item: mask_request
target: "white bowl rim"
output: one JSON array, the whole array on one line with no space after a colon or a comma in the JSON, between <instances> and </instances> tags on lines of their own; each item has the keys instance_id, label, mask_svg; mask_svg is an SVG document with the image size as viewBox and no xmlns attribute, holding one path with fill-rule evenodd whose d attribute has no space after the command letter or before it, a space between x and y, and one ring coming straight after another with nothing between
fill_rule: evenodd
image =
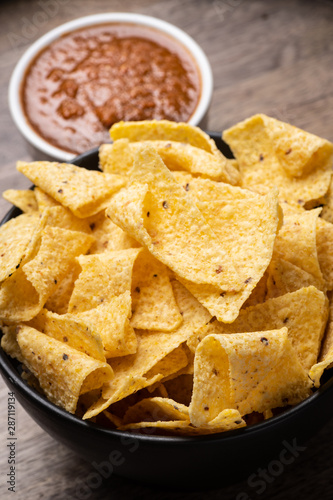
<instances>
[{"instance_id":1,"label":"white bowl rim","mask_svg":"<svg viewBox=\"0 0 333 500\"><path fill-rule=\"evenodd\" d=\"M28 66L37 54L54 40L65 33L92 25L122 22L132 24L137 24L156 29L172 37L183 45L192 55L197 64L201 77L201 94L196 109L188 121L192 125L198 125L208 110L211 101L213 90L213 77L211 67L206 55L196 41L181 29L161 19L146 15L126 12L109 12L90 15L69 21L51 30L35 41L23 54L17 63L10 79L8 95L10 112L13 120L19 130L26 140L38 150L58 160L68 162L72 161L77 155L66 151L52 145L35 132L26 117L21 104L21 84Z\"/></svg>"}]
</instances>

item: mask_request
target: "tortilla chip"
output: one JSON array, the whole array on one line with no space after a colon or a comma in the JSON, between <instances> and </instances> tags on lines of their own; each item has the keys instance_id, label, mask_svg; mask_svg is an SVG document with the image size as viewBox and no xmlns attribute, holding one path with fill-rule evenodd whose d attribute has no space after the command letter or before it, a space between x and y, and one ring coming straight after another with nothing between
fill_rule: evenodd
<instances>
[{"instance_id":1,"label":"tortilla chip","mask_svg":"<svg viewBox=\"0 0 333 500\"><path fill-rule=\"evenodd\" d=\"M52 294L47 300L45 304L45 308L52 312L59 314L66 314L68 311L69 302L72 295L76 279L77 279L81 271L81 266L76 259L72 264L70 269L67 274L57 285L54 292Z\"/></svg>"},{"instance_id":2,"label":"tortilla chip","mask_svg":"<svg viewBox=\"0 0 333 500\"><path fill-rule=\"evenodd\" d=\"M121 139L111 144L105 144L100 149L100 161L103 172L112 173L125 175L129 175L133 164L135 155L142 146L146 146L154 148L158 153L169 170L184 170L196 175L236 185L239 181L239 172L228 159L221 156L214 155L204 150L186 143L166 140L158 140L134 142L130 143L127 139Z\"/></svg>"},{"instance_id":3,"label":"tortilla chip","mask_svg":"<svg viewBox=\"0 0 333 500\"><path fill-rule=\"evenodd\" d=\"M36 199L38 206L38 210L41 212L46 208L60 205L56 200L47 194L41 189L39 187L35 186L34 191Z\"/></svg>"},{"instance_id":4,"label":"tortilla chip","mask_svg":"<svg viewBox=\"0 0 333 500\"><path fill-rule=\"evenodd\" d=\"M309 372L309 375L314 382L315 387L320 387L320 380L325 370L331 368L333 365L333 308L332 291L329 294L329 320L327 324L325 335L323 341L321 351L317 363L312 366Z\"/></svg>"},{"instance_id":5,"label":"tortilla chip","mask_svg":"<svg viewBox=\"0 0 333 500\"><path fill-rule=\"evenodd\" d=\"M159 260L168 266L179 275L196 283L212 284L217 288L223 290L234 289L238 290L242 287L231 259L196 206L188 200L182 188L174 180L171 174L153 149L144 148L137 154L133 170L133 178L141 182L139 186L134 183L114 196L106 212L110 218L144 246Z\"/></svg>"},{"instance_id":6,"label":"tortilla chip","mask_svg":"<svg viewBox=\"0 0 333 500\"><path fill-rule=\"evenodd\" d=\"M39 217L37 213L31 213L29 214L22 214L15 218L11 219L0 227L0 283L12 275L19 266L25 254L34 231L38 225Z\"/></svg>"},{"instance_id":7,"label":"tortilla chip","mask_svg":"<svg viewBox=\"0 0 333 500\"><path fill-rule=\"evenodd\" d=\"M279 142L275 142L274 134L272 130L272 123L276 121L262 114L252 117L234 126L223 133L223 138L228 144L238 162L241 176L240 186L255 190L263 186L271 187L277 186L279 190L279 196L281 200L285 200L296 205L303 205L310 200L317 199L325 195L329 187L331 176L332 159L324 154L323 158L318 158L322 163L311 162L311 152L306 152L302 158L299 154L298 144L295 144L295 163L291 162L289 170L298 173L304 170L304 174L299 177L291 177L286 170L286 158L281 162L282 151L279 147ZM308 157L312 170L307 171L307 163L301 162Z\"/></svg>"},{"instance_id":8,"label":"tortilla chip","mask_svg":"<svg viewBox=\"0 0 333 500\"><path fill-rule=\"evenodd\" d=\"M71 314L59 315L43 309L40 313L28 323L28 325L45 334L91 357L105 362L106 360L103 350L103 345L100 335L96 333L96 329L91 328L80 318Z\"/></svg>"},{"instance_id":9,"label":"tortilla chip","mask_svg":"<svg viewBox=\"0 0 333 500\"><path fill-rule=\"evenodd\" d=\"M192 400L189 409L190 419L192 424L199 427L207 424L218 417L223 410L230 409L237 409L241 416L248 414L254 411L262 413L266 410L300 402L310 394L311 383L306 372L298 360L296 353L289 340L287 327L277 330L229 335L209 335L200 343L196 351L194 367L194 383Z\"/></svg>"},{"instance_id":10,"label":"tortilla chip","mask_svg":"<svg viewBox=\"0 0 333 500\"><path fill-rule=\"evenodd\" d=\"M37 378L45 394L50 401L72 413L76 412L75 411L79 395L90 390L102 387L104 383L111 379L113 374L110 365L94 359L61 342L39 332L31 327L25 326L21 326L17 335L17 339L25 364L29 369Z\"/></svg>"},{"instance_id":11,"label":"tortilla chip","mask_svg":"<svg viewBox=\"0 0 333 500\"><path fill-rule=\"evenodd\" d=\"M193 387L193 375L187 374L182 374L164 382L163 385L165 389L168 397L174 400L179 403L189 406L191 400Z\"/></svg>"},{"instance_id":12,"label":"tortilla chip","mask_svg":"<svg viewBox=\"0 0 333 500\"><path fill-rule=\"evenodd\" d=\"M271 259L279 221L277 193L275 189L266 196L257 195L246 200L201 202L196 203L216 235L220 240L229 255L233 255L236 269L243 283L243 290L237 293L233 292L220 292L219 290L189 283L181 278L179 279L190 291L218 320L229 323L236 319L242 306L263 276Z\"/></svg>"},{"instance_id":13,"label":"tortilla chip","mask_svg":"<svg viewBox=\"0 0 333 500\"><path fill-rule=\"evenodd\" d=\"M322 272L319 263L317 251L317 234L316 230L318 218L321 210L322 209L318 208L310 211L299 210L294 212L285 213L283 225L277 236L274 247L274 259L280 258L287 261L299 267L308 273L312 274L322 289L324 284Z\"/></svg>"},{"instance_id":14,"label":"tortilla chip","mask_svg":"<svg viewBox=\"0 0 333 500\"><path fill-rule=\"evenodd\" d=\"M172 282L175 296L178 306L183 316L183 323L172 334L165 332L151 332L137 331L138 348L136 354L113 360L112 365L115 375L113 382L103 390L103 397L87 411L83 418L89 418L101 412L117 401L143 388L153 384L172 373L175 373L188 364L188 359L186 353L181 344L193 335L194 331L208 322L211 316L179 282Z\"/></svg>"},{"instance_id":15,"label":"tortilla chip","mask_svg":"<svg viewBox=\"0 0 333 500\"><path fill-rule=\"evenodd\" d=\"M46 223L51 226L58 227L69 230L74 231L78 231L86 233L91 235L91 229L87 220L78 218L68 209L59 205L55 206L45 207L43 214L47 213L48 218Z\"/></svg>"},{"instance_id":16,"label":"tortilla chip","mask_svg":"<svg viewBox=\"0 0 333 500\"><path fill-rule=\"evenodd\" d=\"M163 421L182 420L189 421L188 407L168 398L154 397L152 398L147 398L140 401L133 406L129 407L124 416L123 423L125 425L131 423L145 421Z\"/></svg>"},{"instance_id":17,"label":"tortilla chip","mask_svg":"<svg viewBox=\"0 0 333 500\"><path fill-rule=\"evenodd\" d=\"M97 335L101 337L104 348L104 353L107 358L112 358L132 354L136 352L137 346L137 340L134 330L130 324L129 319L131 315L131 296L129 290L117 296L109 298L105 302L101 303L96 307L73 315L73 317L82 322Z\"/></svg>"},{"instance_id":18,"label":"tortilla chip","mask_svg":"<svg viewBox=\"0 0 333 500\"><path fill-rule=\"evenodd\" d=\"M237 319L231 324L223 324L215 321L205 326L191 338L188 344L193 353L199 342L207 335L212 334L253 332L280 329L287 326L289 337L303 367L309 369L316 362L318 355L328 316L328 302L325 294L314 287L310 286L282 296L270 299L263 303L241 310Z\"/></svg>"},{"instance_id":19,"label":"tortilla chip","mask_svg":"<svg viewBox=\"0 0 333 500\"><path fill-rule=\"evenodd\" d=\"M166 331L173 331L181 324L183 320L176 302L166 267L156 259L145 249L138 256L135 262L133 270L132 289L132 313L131 324L133 328L140 329Z\"/></svg>"},{"instance_id":20,"label":"tortilla chip","mask_svg":"<svg viewBox=\"0 0 333 500\"><path fill-rule=\"evenodd\" d=\"M75 283L72 295L69 302L68 311L77 313L89 310L98 306L104 302L131 289L132 273L134 262L138 255L141 249L130 249L123 251L106 252L101 254L81 256L77 259L82 269L78 278Z\"/></svg>"},{"instance_id":21,"label":"tortilla chip","mask_svg":"<svg viewBox=\"0 0 333 500\"><path fill-rule=\"evenodd\" d=\"M0 318L6 321L28 321L38 314L47 300L54 292L58 283L64 278L69 271L76 256L87 251L92 242L92 237L84 233L47 226L41 232L41 236L37 238L30 252L31 259L21 265L11 277L4 282L0 289Z\"/></svg>"},{"instance_id":22,"label":"tortilla chip","mask_svg":"<svg viewBox=\"0 0 333 500\"><path fill-rule=\"evenodd\" d=\"M2 195L5 200L17 207L24 213L31 213L37 211L38 207L34 191L32 190L20 190L11 189L4 191Z\"/></svg>"},{"instance_id":23,"label":"tortilla chip","mask_svg":"<svg viewBox=\"0 0 333 500\"><path fill-rule=\"evenodd\" d=\"M330 223L319 217L317 220L316 233L316 240L318 260L325 284L327 290L333 290L333 224Z\"/></svg>"},{"instance_id":24,"label":"tortilla chip","mask_svg":"<svg viewBox=\"0 0 333 500\"><path fill-rule=\"evenodd\" d=\"M130 248L136 248L140 246L139 244L119 227L106 217L105 211L103 211L90 219L90 227L93 235L96 241L91 247L89 253L94 254L101 253L107 251L124 250Z\"/></svg>"},{"instance_id":25,"label":"tortilla chip","mask_svg":"<svg viewBox=\"0 0 333 500\"><path fill-rule=\"evenodd\" d=\"M305 271L301 268L285 260L277 258L271 261L268 272L267 287L267 298L271 298L278 297L283 295L300 289L304 287L314 286L323 291L323 285L322 280L317 279L311 274Z\"/></svg>"},{"instance_id":26,"label":"tortilla chip","mask_svg":"<svg viewBox=\"0 0 333 500\"><path fill-rule=\"evenodd\" d=\"M68 208L78 217L83 218L96 214L106 207L112 194L124 186L125 182L122 177L95 171L90 171L71 164L41 161L32 163L20 162L17 163L17 169L49 195L64 206Z\"/></svg>"},{"instance_id":27,"label":"tortilla chip","mask_svg":"<svg viewBox=\"0 0 333 500\"><path fill-rule=\"evenodd\" d=\"M110 136L113 141L126 138L131 142L150 140L161 140L174 141L188 144L220 157L222 154L218 149L214 141L204 132L199 128L183 122L174 122L166 120L147 120L145 121L132 121L125 122L121 121L113 125L110 130Z\"/></svg>"},{"instance_id":28,"label":"tortilla chip","mask_svg":"<svg viewBox=\"0 0 333 500\"><path fill-rule=\"evenodd\" d=\"M17 342L17 325L12 325L8 326L2 326L1 329L3 333L1 340L1 348L5 351L7 355L18 360L22 363L23 359L20 348Z\"/></svg>"},{"instance_id":29,"label":"tortilla chip","mask_svg":"<svg viewBox=\"0 0 333 500\"><path fill-rule=\"evenodd\" d=\"M144 422L134 423L120 426L119 430L141 430L145 434L153 434L154 432L159 433L161 429L164 434L187 436L192 436L214 434L240 428L246 426L245 421L239 416L239 412L235 410L224 410L219 416L219 420L216 424L210 423L207 426L203 426L199 428L195 427L187 421L182 420L170 421Z\"/></svg>"}]
</instances>

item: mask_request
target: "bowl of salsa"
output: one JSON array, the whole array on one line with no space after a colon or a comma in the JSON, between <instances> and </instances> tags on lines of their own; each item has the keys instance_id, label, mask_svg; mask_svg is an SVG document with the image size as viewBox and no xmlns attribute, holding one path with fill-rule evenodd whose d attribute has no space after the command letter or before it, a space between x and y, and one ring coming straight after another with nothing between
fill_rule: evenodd
<instances>
[{"instance_id":1,"label":"bowl of salsa","mask_svg":"<svg viewBox=\"0 0 333 500\"><path fill-rule=\"evenodd\" d=\"M210 64L202 49L188 34L171 24L153 17L129 13L104 13L76 19L51 30L31 45L18 62L12 75L9 87L9 105L12 117L20 132L34 150L48 158L64 161L70 161L79 154L109 140L109 130L113 123L121 121L139 121L147 119L180 121L202 126L207 115L212 95L213 81Z\"/></svg>"}]
</instances>

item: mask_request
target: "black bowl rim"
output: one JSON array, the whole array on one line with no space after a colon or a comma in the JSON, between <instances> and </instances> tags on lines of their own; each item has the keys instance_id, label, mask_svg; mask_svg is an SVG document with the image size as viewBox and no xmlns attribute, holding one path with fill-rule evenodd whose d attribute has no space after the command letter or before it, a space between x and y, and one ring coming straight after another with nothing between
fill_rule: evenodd
<instances>
[{"instance_id":1,"label":"black bowl rim","mask_svg":"<svg viewBox=\"0 0 333 500\"><path fill-rule=\"evenodd\" d=\"M131 436L140 441L148 443L164 444L177 446L179 444L190 444L206 441L214 441L215 442L238 438L247 435L261 433L263 429L268 431L270 427L277 427L285 421L295 417L309 407L315 405L318 399L331 390L333 391L333 370L330 378L311 395L303 401L279 414L261 422L244 427L219 433L194 436L177 436L153 435L141 434L137 431L124 431L116 429L109 429L89 421L84 420L68 412L50 401L44 396L28 385L21 377L14 367L10 358L0 346L0 371L4 379L9 381L17 388L19 392L24 393L29 400L45 410L54 414L61 420L65 420L79 426L84 429L115 438L119 438ZM84 160L98 153L99 148L97 147L83 153L74 158L71 163L75 164L79 164ZM21 213L18 208L12 207L0 222L0 226ZM226 152L229 157L228 148L221 138L221 134L217 132L209 132L210 137L221 142L223 146L226 146Z\"/></svg>"}]
</instances>

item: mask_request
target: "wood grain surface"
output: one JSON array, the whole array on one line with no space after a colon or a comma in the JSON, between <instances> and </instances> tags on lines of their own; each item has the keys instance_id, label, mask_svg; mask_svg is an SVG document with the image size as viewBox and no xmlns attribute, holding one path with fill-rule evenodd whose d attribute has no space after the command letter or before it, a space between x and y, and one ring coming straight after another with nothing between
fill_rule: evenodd
<instances>
[{"instance_id":1,"label":"wood grain surface","mask_svg":"<svg viewBox=\"0 0 333 500\"><path fill-rule=\"evenodd\" d=\"M0 179L1 191L10 188L26 188L30 183L14 170L17 159L32 159L10 116L7 101L7 92L10 75L19 57L32 42L51 29L69 20L88 14L111 11L126 11L152 15L173 23L187 32L202 46L211 63L214 76L214 93L207 129L219 131L254 113L263 112L333 140L333 1L293 0L83 0L36 0L28 1L2 0L0 6L0 141L1 148ZM17 481L15 494L7 491L6 475L8 471L6 442L7 430L7 388L1 379L0 384L0 498L12 498L26 500L55 500L88 498L92 500L153 500L221 500L227 499L282 500L289 499L312 500L333 498L333 420L306 444L306 448L295 461L265 485L265 491L260 493L245 481L231 486L218 489L198 492L174 492L142 485L114 476L107 482L88 490L83 488L93 467L56 442L37 426L17 403ZM0 218L9 210L9 203L0 200Z\"/></svg>"}]
</instances>

